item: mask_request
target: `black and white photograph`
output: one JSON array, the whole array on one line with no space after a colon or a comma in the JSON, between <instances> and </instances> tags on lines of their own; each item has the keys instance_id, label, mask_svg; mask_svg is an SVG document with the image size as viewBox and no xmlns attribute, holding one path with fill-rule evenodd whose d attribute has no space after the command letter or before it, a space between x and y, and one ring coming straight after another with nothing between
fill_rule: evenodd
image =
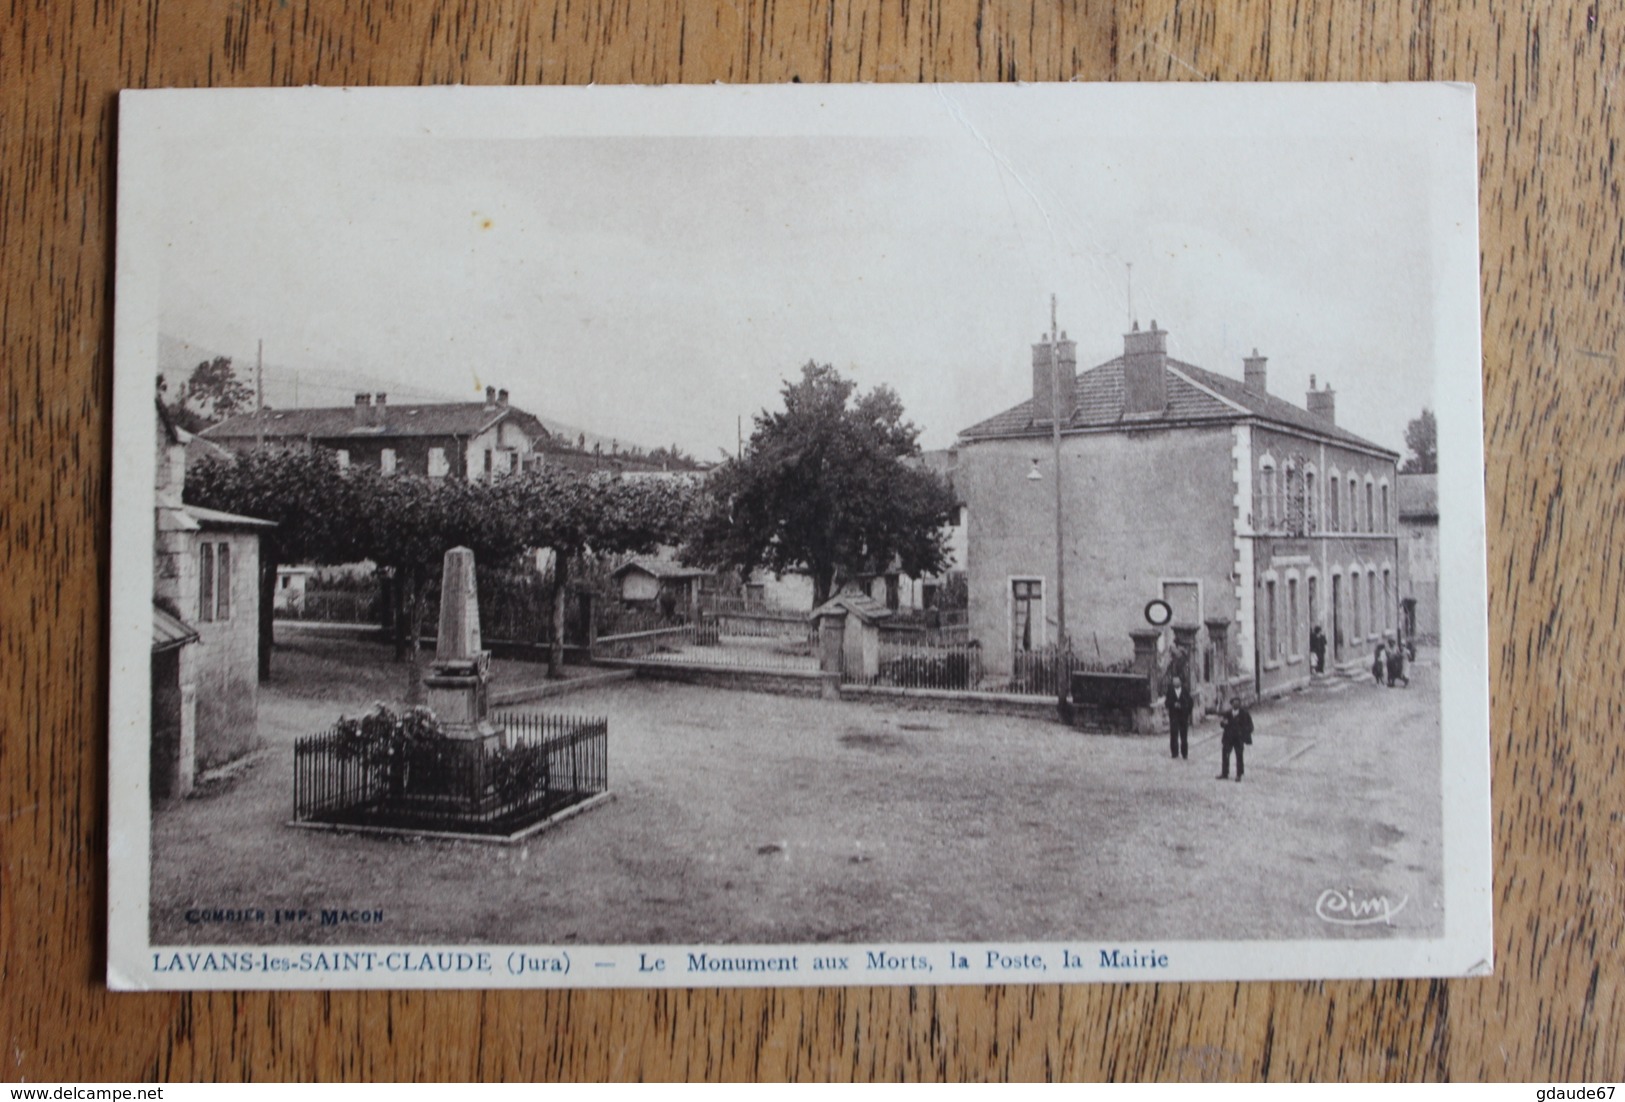
<instances>
[{"instance_id":1,"label":"black and white photograph","mask_svg":"<svg viewBox=\"0 0 1625 1102\"><path fill-rule=\"evenodd\" d=\"M1123 981L1477 975L1492 969L1486 600L1474 97L1463 85L1073 85L145 91L121 95L116 272L109 983L119 988L674 986Z\"/></svg>"}]
</instances>

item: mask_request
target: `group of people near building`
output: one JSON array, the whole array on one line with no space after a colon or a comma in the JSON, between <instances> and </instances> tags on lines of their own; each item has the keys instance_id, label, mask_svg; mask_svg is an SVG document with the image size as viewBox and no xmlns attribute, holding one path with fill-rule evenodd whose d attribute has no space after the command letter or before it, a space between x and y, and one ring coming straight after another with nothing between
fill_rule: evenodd
<instances>
[{"instance_id":1,"label":"group of people near building","mask_svg":"<svg viewBox=\"0 0 1625 1102\"><path fill-rule=\"evenodd\" d=\"M1414 652L1408 643L1400 641L1392 631L1375 646L1371 669L1376 682L1391 688L1400 682L1409 687L1407 664L1414 656Z\"/></svg>"},{"instance_id":2,"label":"group of people near building","mask_svg":"<svg viewBox=\"0 0 1625 1102\"><path fill-rule=\"evenodd\" d=\"M1409 686L1408 666L1415 656L1413 643L1390 630L1375 645L1371 668L1375 681L1388 687L1398 684ZM1321 627L1317 625L1312 628L1309 643L1312 661L1311 670L1314 675L1324 674L1327 639Z\"/></svg>"},{"instance_id":3,"label":"group of people near building","mask_svg":"<svg viewBox=\"0 0 1625 1102\"><path fill-rule=\"evenodd\" d=\"M1174 760L1188 760L1190 725L1198 704L1191 690L1187 656L1177 651L1169 665L1163 702L1169 725L1170 755ZM1254 726L1250 712L1238 697L1232 697L1227 708L1221 715L1221 772L1216 779L1229 780L1231 756L1235 758L1235 778L1239 783L1244 773L1244 746L1251 745ZM1390 688L1401 685L1409 688L1408 664L1414 660L1414 646L1394 632L1389 632L1376 644L1371 669L1375 682ZM1309 644L1314 675L1324 674L1327 643L1324 631L1317 624L1311 631Z\"/></svg>"}]
</instances>

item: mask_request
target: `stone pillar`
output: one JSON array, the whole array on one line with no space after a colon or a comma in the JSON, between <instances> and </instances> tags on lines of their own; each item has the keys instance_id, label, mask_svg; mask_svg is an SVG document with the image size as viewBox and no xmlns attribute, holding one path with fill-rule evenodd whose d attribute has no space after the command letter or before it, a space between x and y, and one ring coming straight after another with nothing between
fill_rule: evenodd
<instances>
[{"instance_id":1,"label":"stone pillar","mask_svg":"<svg viewBox=\"0 0 1625 1102\"><path fill-rule=\"evenodd\" d=\"M436 663L454 660L469 660L482 650L474 555L471 549L458 547L446 551L443 560L439 622L436 652Z\"/></svg>"},{"instance_id":2,"label":"stone pillar","mask_svg":"<svg viewBox=\"0 0 1625 1102\"><path fill-rule=\"evenodd\" d=\"M1195 624L1173 624L1172 629L1175 651L1170 657L1168 674L1171 678L1177 672L1191 692L1196 705L1196 716L1201 716L1205 701L1206 688L1203 684L1202 665L1198 647L1198 636L1202 626Z\"/></svg>"},{"instance_id":3,"label":"stone pillar","mask_svg":"<svg viewBox=\"0 0 1625 1102\"><path fill-rule=\"evenodd\" d=\"M151 710L150 794L153 801L188 796L193 789L196 764L196 692L190 669L190 644L151 655Z\"/></svg>"},{"instance_id":4,"label":"stone pillar","mask_svg":"<svg viewBox=\"0 0 1625 1102\"><path fill-rule=\"evenodd\" d=\"M1203 680L1198 660L1198 635L1202 626L1194 624L1173 624L1172 629L1176 648L1183 652L1183 661L1187 668L1183 674L1191 684Z\"/></svg>"},{"instance_id":5,"label":"stone pillar","mask_svg":"<svg viewBox=\"0 0 1625 1102\"><path fill-rule=\"evenodd\" d=\"M1221 711L1228 703L1228 698L1232 691L1232 673L1229 648L1231 621L1227 619L1209 619L1204 622L1208 633L1208 647L1212 656L1213 666L1211 681L1213 697L1211 705L1214 711Z\"/></svg>"},{"instance_id":6,"label":"stone pillar","mask_svg":"<svg viewBox=\"0 0 1625 1102\"><path fill-rule=\"evenodd\" d=\"M490 654L481 647L474 555L469 548L448 549L443 560L440 614L436 656L424 681L427 703L450 738L500 741L503 732L487 722Z\"/></svg>"},{"instance_id":7,"label":"stone pillar","mask_svg":"<svg viewBox=\"0 0 1625 1102\"><path fill-rule=\"evenodd\" d=\"M178 784L174 794L178 796L188 796L193 790L196 772L197 708L197 692L194 669L194 657L189 646L182 649L180 660L180 690Z\"/></svg>"},{"instance_id":8,"label":"stone pillar","mask_svg":"<svg viewBox=\"0 0 1625 1102\"><path fill-rule=\"evenodd\" d=\"M1157 644L1161 636L1160 630L1153 628L1139 628L1130 631L1134 649L1133 670L1147 678L1150 694L1150 706L1134 708L1133 729L1138 734L1155 734L1156 727L1155 716L1163 687L1159 674L1157 656Z\"/></svg>"},{"instance_id":9,"label":"stone pillar","mask_svg":"<svg viewBox=\"0 0 1625 1102\"><path fill-rule=\"evenodd\" d=\"M878 676L879 652L879 631L878 626L865 620L862 616L848 615L845 619L844 648L844 662L845 668L867 680L872 680Z\"/></svg>"},{"instance_id":10,"label":"stone pillar","mask_svg":"<svg viewBox=\"0 0 1625 1102\"><path fill-rule=\"evenodd\" d=\"M1162 633L1156 628L1139 628L1129 631L1134 647L1133 669L1149 678L1153 696L1157 695L1160 688L1157 657L1157 643Z\"/></svg>"}]
</instances>

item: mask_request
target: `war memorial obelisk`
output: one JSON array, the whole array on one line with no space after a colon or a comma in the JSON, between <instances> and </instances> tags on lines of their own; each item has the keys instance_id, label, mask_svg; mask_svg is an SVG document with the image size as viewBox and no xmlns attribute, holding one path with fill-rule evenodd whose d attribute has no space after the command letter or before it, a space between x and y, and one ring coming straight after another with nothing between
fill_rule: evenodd
<instances>
[{"instance_id":1,"label":"war memorial obelisk","mask_svg":"<svg viewBox=\"0 0 1625 1102\"><path fill-rule=\"evenodd\" d=\"M488 721L488 688L490 677L490 652L482 649L474 553L467 547L455 547L444 553L436 656L424 681L427 704L441 724L447 738L481 743L485 751L504 745L505 732Z\"/></svg>"}]
</instances>

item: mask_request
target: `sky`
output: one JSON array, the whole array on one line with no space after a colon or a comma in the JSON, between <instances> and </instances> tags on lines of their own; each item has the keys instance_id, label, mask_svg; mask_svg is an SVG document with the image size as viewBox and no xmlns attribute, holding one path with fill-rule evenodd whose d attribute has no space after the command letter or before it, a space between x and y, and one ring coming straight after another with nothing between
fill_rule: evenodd
<instances>
[{"instance_id":1,"label":"sky","mask_svg":"<svg viewBox=\"0 0 1625 1102\"><path fill-rule=\"evenodd\" d=\"M474 399L487 384L509 388L515 405L606 437L717 458L807 360L830 363L865 387L893 386L929 448L949 445L959 431L1030 396L1031 344L1050 328L1050 295L1083 367L1117 356L1131 319L1167 329L1170 355L1236 378L1253 347L1269 358L1269 389L1301 405L1311 373L1336 388L1339 424L1402 453L1405 424L1433 402L1438 211L1430 142L1404 97L1253 89L1245 96L1205 89L952 88L755 91L755 100L732 89L574 90L568 100L503 100L468 123L456 103L354 97L335 108L333 94L187 101L162 130L162 197L156 201L160 331L251 366L259 340L282 383L297 369L300 405L347 405L358 381L399 394Z\"/></svg>"}]
</instances>

